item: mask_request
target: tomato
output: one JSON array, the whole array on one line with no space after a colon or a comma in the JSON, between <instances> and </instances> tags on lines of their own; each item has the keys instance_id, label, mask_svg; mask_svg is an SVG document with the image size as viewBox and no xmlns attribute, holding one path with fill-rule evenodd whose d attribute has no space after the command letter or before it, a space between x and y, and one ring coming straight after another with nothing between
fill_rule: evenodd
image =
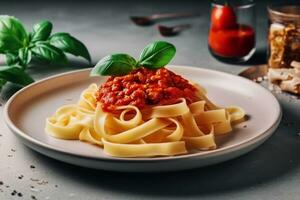
<instances>
[{"instance_id":1,"label":"tomato","mask_svg":"<svg viewBox=\"0 0 300 200\"><path fill-rule=\"evenodd\" d=\"M211 15L211 20L212 28L215 29L219 30L224 29L229 29L236 28L237 26L237 22L235 13L232 7L228 6L224 5L226 6L217 6L213 8Z\"/></svg>"}]
</instances>

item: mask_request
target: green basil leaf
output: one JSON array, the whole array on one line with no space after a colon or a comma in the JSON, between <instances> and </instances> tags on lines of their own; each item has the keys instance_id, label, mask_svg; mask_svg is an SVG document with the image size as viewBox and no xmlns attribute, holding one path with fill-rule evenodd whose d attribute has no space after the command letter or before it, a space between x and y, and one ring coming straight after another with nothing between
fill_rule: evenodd
<instances>
[{"instance_id":1,"label":"green basil leaf","mask_svg":"<svg viewBox=\"0 0 300 200\"><path fill-rule=\"evenodd\" d=\"M135 68L136 64L136 62L134 58L126 54L112 54L114 55L109 55L100 60L92 70L90 74L90 76L97 76L102 75L106 76L107 75L116 76L125 75L127 74Z\"/></svg>"},{"instance_id":2,"label":"green basil leaf","mask_svg":"<svg viewBox=\"0 0 300 200\"><path fill-rule=\"evenodd\" d=\"M47 43L43 42L37 42L35 46L32 48L31 49L32 53L38 58L45 61L52 63L64 65L68 62L66 57L62 50Z\"/></svg>"},{"instance_id":3,"label":"green basil leaf","mask_svg":"<svg viewBox=\"0 0 300 200\"><path fill-rule=\"evenodd\" d=\"M25 72L19 67L17 66L1 66L0 69L0 79L8 81L14 83L22 85L27 85L35 81Z\"/></svg>"},{"instance_id":4,"label":"green basil leaf","mask_svg":"<svg viewBox=\"0 0 300 200\"><path fill-rule=\"evenodd\" d=\"M155 42L148 44L144 49L140 56L140 58L138 64L139 66L143 66L147 68L154 69L162 67L168 64L174 56L176 52L176 49L174 45L164 41L155 41Z\"/></svg>"},{"instance_id":5,"label":"green basil leaf","mask_svg":"<svg viewBox=\"0 0 300 200\"><path fill-rule=\"evenodd\" d=\"M32 56L32 54L31 49L30 51L28 47L26 47L24 48L19 49L18 55L20 62L21 65L23 66L27 66L31 60Z\"/></svg>"},{"instance_id":6,"label":"green basil leaf","mask_svg":"<svg viewBox=\"0 0 300 200\"><path fill-rule=\"evenodd\" d=\"M26 46L28 43L28 37L27 33L25 29L19 20L11 16L7 16L1 15L0 18L0 52L4 53L10 51L15 51L22 47Z\"/></svg>"},{"instance_id":7,"label":"green basil leaf","mask_svg":"<svg viewBox=\"0 0 300 200\"><path fill-rule=\"evenodd\" d=\"M1 89L7 82L5 79L1 79L0 77L0 91Z\"/></svg>"},{"instance_id":8,"label":"green basil leaf","mask_svg":"<svg viewBox=\"0 0 300 200\"><path fill-rule=\"evenodd\" d=\"M69 53L76 56L80 56L84 58L88 61L91 62L91 58L89 53L85 45L81 42L69 34L67 33L55 33L57 34L53 34L50 38L50 44L60 49L65 52Z\"/></svg>"},{"instance_id":9,"label":"green basil leaf","mask_svg":"<svg viewBox=\"0 0 300 200\"><path fill-rule=\"evenodd\" d=\"M33 32L31 36L31 41L33 42L40 41L44 41L48 39L51 33L52 29L52 23L46 20L44 20L34 25L33 30Z\"/></svg>"},{"instance_id":10,"label":"green basil leaf","mask_svg":"<svg viewBox=\"0 0 300 200\"><path fill-rule=\"evenodd\" d=\"M2 87L8 82L4 79L1 79L0 77L0 93L2 89Z\"/></svg>"},{"instance_id":11,"label":"green basil leaf","mask_svg":"<svg viewBox=\"0 0 300 200\"><path fill-rule=\"evenodd\" d=\"M12 53L6 53L5 57L6 55L6 61L7 65L11 65L9 66L17 64L19 62L19 58L18 55L16 55Z\"/></svg>"}]
</instances>

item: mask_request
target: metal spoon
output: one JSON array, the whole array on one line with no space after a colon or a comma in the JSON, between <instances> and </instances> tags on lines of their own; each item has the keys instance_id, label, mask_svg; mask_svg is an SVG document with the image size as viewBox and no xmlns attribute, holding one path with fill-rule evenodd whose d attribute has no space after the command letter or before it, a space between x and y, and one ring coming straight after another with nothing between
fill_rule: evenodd
<instances>
[{"instance_id":1,"label":"metal spoon","mask_svg":"<svg viewBox=\"0 0 300 200\"><path fill-rule=\"evenodd\" d=\"M182 24L184 25L168 26L158 25L157 27L159 31L162 36L174 36L178 34L182 31L191 27L191 25L189 24Z\"/></svg>"},{"instance_id":2,"label":"metal spoon","mask_svg":"<svg viewBox=\"0 0 300 200\"><path fill-rule=\"evenodd\" d=\"M159 21L167 19L171 19L185 17L191 17L200 16L200 14L198 13L166 13L164 14L156 14L148 16L130 16L130 18L136 25L143 26L148 26L153 24Z\"/></svg>"}]
</instances>

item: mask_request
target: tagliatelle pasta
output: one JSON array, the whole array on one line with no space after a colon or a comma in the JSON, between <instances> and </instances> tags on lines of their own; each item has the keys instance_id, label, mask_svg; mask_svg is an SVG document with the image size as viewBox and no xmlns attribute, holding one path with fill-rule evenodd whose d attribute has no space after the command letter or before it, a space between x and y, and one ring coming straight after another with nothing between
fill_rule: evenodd
<instances>
[{"instance_id":1,"label":"tagliatelle pasta","mask_svg":"<svg viewBox=\"0 0 300 200\"><path fill-rule=\"evenodd\" d=\"M232 129L232 122L236 122L241 121L245 115L244 109L235 106L226 108L221 108L215 105L206 97L204 89L197 87L197 91L196 95L198 100L188 104L185 98L179 98L176 103L168 105L155 105L141 109L133 105L116 106L115 112L110 112L104 111L96 97L98 88L96 84L91 84L87 89L83 91L77 104L66 105L59 108L52 117L47 118L45 130L49 134L54 137L62 139L80 140L100 146L109 155L117 157L140 157L169 156L185 154L192 150L210 150L218 148L214 138L221 134L228 134Z\"/></svg>"}]
</instances>

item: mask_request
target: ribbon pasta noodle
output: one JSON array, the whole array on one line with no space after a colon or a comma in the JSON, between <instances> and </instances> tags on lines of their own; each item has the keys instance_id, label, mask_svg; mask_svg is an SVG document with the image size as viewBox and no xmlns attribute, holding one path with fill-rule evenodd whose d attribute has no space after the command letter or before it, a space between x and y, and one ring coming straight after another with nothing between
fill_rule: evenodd
<instances>
[{"instance_id":1,"label":"ribbon pasta noodle","mask_svg":"<svg viewBox=\"0 0 300 200\"><path fill-rule=\"evenodd\" d=\"M197 86L197 96L199 100L188 105L185 98L180 98L175 104L154 106L145 109L141 109L132 105L118 106L115 112L104 112L96 98L96 93L98 88L96 84L91 84L87 89L83 91L77 104L66 105L59 108L52 117L47 118L45 130L50 135L57 138L71 140L81 140L102 147L105 153L117 157L138 157L171 156L185 154L192 150L209 150L216 149L217 145L215 139L218 135L229 133L232 129L232 123L241 121L246 114L242 108L234 106L226 108L222 108L215 105L206 97L204 89Z\"/></svg>"}]
</instances>

